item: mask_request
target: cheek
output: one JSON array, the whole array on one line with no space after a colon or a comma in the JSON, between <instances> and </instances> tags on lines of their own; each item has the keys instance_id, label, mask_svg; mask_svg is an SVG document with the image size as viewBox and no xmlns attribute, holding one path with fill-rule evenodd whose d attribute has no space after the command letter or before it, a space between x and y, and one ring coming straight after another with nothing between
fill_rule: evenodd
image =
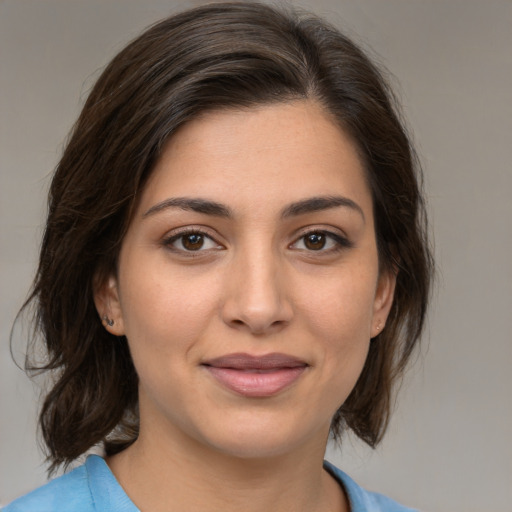
<instances>
[{"instance_id":1,"label":"cheek","mask_svg":"<svg viewBox=\"0 0 512 512\"><path fill-rule=\"evenodd\" d=\"M344 279L338 277L327 280L321 294L315 293L304 294L303 308L307 332L317 342L319 363L323 369L322 378L327 385L332 385L340 394L335 400L339 401L338 407L354 386L364 365L369 348L373 314L373 304L375 289L373 276L366 276L364 280L355 270L350 276Z\"/></svg>"},{"instance_id":2,"label":"cheek","mask_svg":"<svg viewBox=\"0 0 512 512\"><path fill-rule=\"evenodd\" d=\"M361 339L370 339L371 325L375 292L375 279L371 276L362 277L355 272L345 278L334 276L325 280L322 287L317 288L318 292L312 292L310 287L302 290L302 307L314 332L323 333L326 339L336 339L343 340L345 344L357 343Z\"/></svg>"},{"instance_id":3,"label":"cheek","mask_svg":"<svg viewBox=\"0 0 512 512\"><path fill-rule=\"evenodd\" d=\"M122 308L125 330L135 364L145 360L158 364L165 360L171 364L172 359L187 352L205 329L214 309L216 291L214 283L203 283L199 286L182 275L173 275L169 273L157 272L153 275L149 272L136 275L132 272L122 291Z\"/></svg>"}]
</instances>

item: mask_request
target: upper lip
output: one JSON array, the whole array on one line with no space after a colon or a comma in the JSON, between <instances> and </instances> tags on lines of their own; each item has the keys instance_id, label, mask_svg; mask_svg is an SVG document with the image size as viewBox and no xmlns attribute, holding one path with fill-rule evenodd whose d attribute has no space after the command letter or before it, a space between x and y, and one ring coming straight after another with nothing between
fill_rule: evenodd
<instances>
[{"instance_id":1,"label":"upper lip","mask_svg":"<svg viewBox=\"0 0 512 512\"><path fill-rule=\"evenodd\" d=\"M208 360L203 362L203 365L222 368L241 370L259 369L266 370L270 369L293 368L308 366L306 362L298 358L286 354L278 353L271 353L263 355L254 355L243 353L233 353Z\"/></svg>"}]
</instances>

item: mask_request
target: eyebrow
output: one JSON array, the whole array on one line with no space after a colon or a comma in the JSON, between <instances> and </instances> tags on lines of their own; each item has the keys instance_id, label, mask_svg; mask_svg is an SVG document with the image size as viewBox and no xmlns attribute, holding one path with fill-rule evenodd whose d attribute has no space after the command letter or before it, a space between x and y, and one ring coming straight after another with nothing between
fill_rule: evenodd
<instances>
[{"instance_id":1,"label":"eyebrow","mask_svg":"<svg viewBox=\"0 0 512 512\"><path fill-rule=\"evenodd\" d=\"M322 196L318 197L313 197L290 204L282 211L281 218L286 218L319 211L340 207L345 207L353 210L359 213L365 222L365 216L361 207L355 201L343 196Z\"/></svg>"},{"instance_id":2,"label":"eyebrow","mask_svg":"<svg viewBox=\"0 0 512 512\"><path fill-rule=\"evenodd\" d=\"M179 208L183 210L192 211L199 213L225 218L229 218L233 216L230 208L214 201L198 198L177 197L179 198L170 198L158 203L147 210L143 215L144 218L170 208Z\"/></svg>"},{"instance_id":3,"label":"eyebrow","mask_svg":"<svg viewBox=\"0 0 512 512\"><path fill-rule=\"evenodd\" d=\"M228 207L220 203L210 200L199 198L178 197L176 198L169 198L156 204L147 210L142 216L145 218L170 208L175 208L223 218L231 218L234 216L232 210ZM282 219L339 207L345 207L353 210L359 213L365 222L365 216L361 207L355 201L343 196L321 196L310 198L292 203L284 208L281 213Z\"/></svg>"}]
</instances>

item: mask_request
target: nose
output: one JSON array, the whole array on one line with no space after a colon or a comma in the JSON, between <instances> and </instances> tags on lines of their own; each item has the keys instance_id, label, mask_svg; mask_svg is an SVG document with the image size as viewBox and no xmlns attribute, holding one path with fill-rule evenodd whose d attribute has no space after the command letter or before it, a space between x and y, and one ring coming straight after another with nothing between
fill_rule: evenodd
<instances>
[{"instance_id":1,"label":"nose","mask_svg":"<svg viewBox=\"0 0 512 512\"><path fill-rule=\"evenodd\" d=\"M261 250L256 253L250 251L244 252L235 257L229 270L229 274L226 294L222 309L223 321L231 327L258 335L277 333L289 324L293 316L293 311L286 285L286 278L277 258L269 248L265 251Z\"/></svg>"}]
</instances>

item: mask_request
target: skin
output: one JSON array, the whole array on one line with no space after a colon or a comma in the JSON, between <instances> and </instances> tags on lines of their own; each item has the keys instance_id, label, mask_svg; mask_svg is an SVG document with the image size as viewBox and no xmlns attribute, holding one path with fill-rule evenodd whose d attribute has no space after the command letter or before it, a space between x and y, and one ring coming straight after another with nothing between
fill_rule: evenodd
<instances>
[{"instance_id":1,"label":"skin","mask_svg":"<svg viewBox=\"0 0 512 512\"><path fill-rule=\"evenodd\" d=\"M269 511L343 511L349 508L344 492L322 467L331 418L353 389L367 356L370 341L384 325L392 302L395 280L392 274L379 272L371 196L356 147L350 138L313 101L296 101L240 111L231 110L209 113L183 126L168 143L141 196L137 210L121 247L117 274L96 291L97 311L115 321L107 329L115 335L126 335L140 382L140 437L132 446L107 461L131 499L143 511ZM258 356L278 352L303 360L308 367L290 386L268 397L247 397L226 388L205 369L204 362L220 356L241 352ZM223 205L231 214L230 218L168 205L164 202L178 198L206 199ZM314 197L345 197L349 204L290 214L290 205ZM183 229L193 230L192 238L183 235Z\"/></svg>"}]
</instances>

